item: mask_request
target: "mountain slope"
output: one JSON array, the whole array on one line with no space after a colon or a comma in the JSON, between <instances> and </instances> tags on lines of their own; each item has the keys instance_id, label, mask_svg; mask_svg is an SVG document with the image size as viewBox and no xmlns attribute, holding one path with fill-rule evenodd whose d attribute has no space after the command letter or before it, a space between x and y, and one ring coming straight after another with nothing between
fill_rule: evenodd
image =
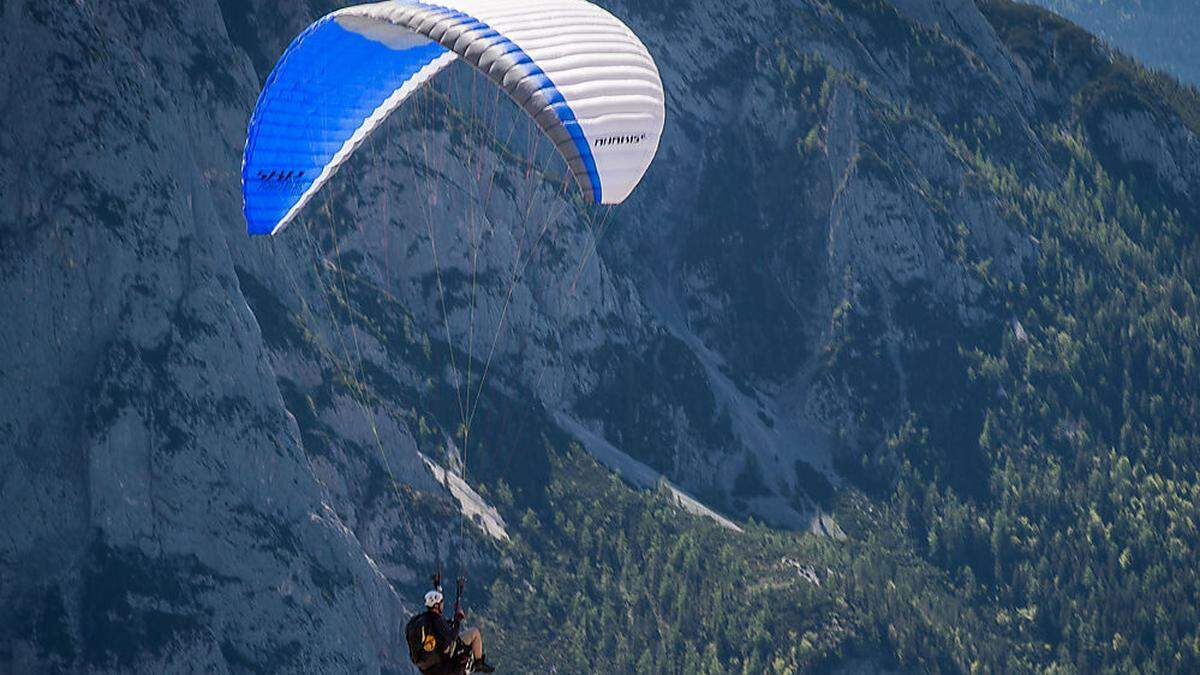
<instances>
[{"instance_id":1,"label":"mountain slope","mask_svg":"<svg viewBox=\"0 0 1200 675\"><path fill-rule=\"evenodd\" d=\"M1199 36L1195 4L1182 0L1041 0L1037 3L1073 21L1118 48L1150 66L1163 70L1193 85L1200 82L1200 53L1197 46Z\"/></svg>"},{"instance_id":2,"label":"mountain slope","mask_svg":"<svg viewBox=\"0 0 1200 675\"><path fill-rule=\"evenodd\" d=\"M238 170L245 123L262 80L290 37L332 6L265 2L58 3L10 0L1 4L0 287L8 302L0 328L0 495L0 663L11 670L405 671L395 629L437 564L470 573L472 606L496 640L490 649L516 671L792 672L804 668L1187 670L1197 668L1196 472L1197 190L1196 94L1109 51L1088 34L1044 11L999 0L753 0L742 4L624 0L605 4L643 37L663 72L669 117L660 157L631 201L601 220L520 166L521 146L480 130L469 71L451 72L420 106L396 116L283 237L248 240L241 221ZM551 236L520 275L521 209L535 203ZM436 157L442 196L433 200L413 172L430 163L423 150L474 138L482 150ZM481 197L471 159L495 172L503 188ZM468 432L461 392L481 394Z\"/></svg>"}]
</instances>

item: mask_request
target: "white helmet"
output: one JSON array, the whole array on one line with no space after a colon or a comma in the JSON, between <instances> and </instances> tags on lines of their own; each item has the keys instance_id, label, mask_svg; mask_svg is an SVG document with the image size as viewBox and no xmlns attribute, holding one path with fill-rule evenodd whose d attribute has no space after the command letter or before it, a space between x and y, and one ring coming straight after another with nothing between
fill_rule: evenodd
<instances>
[{"instance_id":1,"label":"white helmet","mask_svg":"<svg viewBox=\"0 0 1200 675\"><path fill-rule=\"evenodd\" d=\"M443 594L437 590L432 590L427 592L424 599L426 608L431 608L443 601Z\"/></svg>"}]
</instances>

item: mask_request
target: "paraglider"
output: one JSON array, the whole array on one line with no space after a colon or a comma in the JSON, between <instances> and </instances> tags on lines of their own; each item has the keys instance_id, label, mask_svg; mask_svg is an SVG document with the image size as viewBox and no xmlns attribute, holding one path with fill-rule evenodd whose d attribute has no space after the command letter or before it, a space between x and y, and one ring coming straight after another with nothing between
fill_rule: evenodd
<instances>
[{"instance_id":1,"label":"paraglider","mask_svg":"<svg viewBox=\"0 0 1200 675\"><path fill-rule=\"evenodd\" d=\"M638 37L611 13L585 0L451 0L438 4L408 0L393 0L343 8L315 22L291 43L267 79L249 123L242 170L244 211L250 235L276 235L282 232L392 113L456 60L466 62L512 99L564 162L585 201L598 206L622 203L641 181L657 151L665 120L664 93L656 64ZM441 614L443 597L436 587L425 598L426 611L414 617L404 629L412 661L424 672L490 672L478 632L458 632L463 616L456 598L454 620L447 623ZM517 257L502 313L479 382L480 395L518 277L534 254ZM465 473L465 449L479 396L470 402L472 348L468 347L467 398L459 397ZM430 225L431 257L437 270L438 252ZM533 245L539 244L553 218L547 217ZM361 402L374 428L374 413ZM473 142L470 134L457 137L457 142ZM443 294L439 269L437 290Z\"/></svg>"},{"instance_id":2,"label":"paraglider","mask_svg":"<svg viewBox=\"0 0 1200 675\"><path fill-rule=\"evenodd\" d=\"M345 8L320 19L292 42L267 80L250 122L242 170L244 209L250 235L277 234L290 222L374 130L412 94L457 59L471 64L510 96L554 144L585 196L598 204L622 203L639 183L657 151L665 115L663 89L655 63L640 40L625 25L605 10L584 0L458 0L440 4L395 0Z\"/></svg>"}]
</instances>

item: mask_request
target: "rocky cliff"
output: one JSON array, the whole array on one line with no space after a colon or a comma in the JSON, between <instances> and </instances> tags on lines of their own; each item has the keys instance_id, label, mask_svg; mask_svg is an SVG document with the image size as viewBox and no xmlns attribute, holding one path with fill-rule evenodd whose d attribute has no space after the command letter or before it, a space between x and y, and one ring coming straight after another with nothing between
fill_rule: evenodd
<instances>
[{"instance_id":1,"label":"rocky cliff","mask_svg":"<svg viewBox=\"0 0 1200 675\"><path fill-rule=\"evenodd\" d=\"M1 0L0 10L0 294L5 300L0 328L0 664L12 670L346 672L405 668L394 630L437 562L469 568L482 585L501 572L498 551L522 531L521 512L547 507L548 457L576 442L635 487L667 483L681 506L735 529L751 518L778 529L844 536L831 511L839 490L874 490L889 481L889 435L917 415L947 454L949 480L970 492L986 479L978 448L985 402L998 395L969 381L963 344L995 345L1014 329L1006 294L1024 283L1040 242L980 168L985 161L1029 189L1056 187L1067 172L1048 127L1078 118L1084 141L1139 194L1191 215L1200 169L1195 120L1150 101L1091 86L1112 57L1080 31L1026 28L1032 17L1009 3L962 0L747 0L614 0L605 4L639 33L659 63L668 97L668 124L658 159L632 200L597 219L566 192L528 181L499 142L470 155L506 178L509 188L481 197L470 163L446 156L438 166L446 197L434 203L416 176L424 144L462 142L452 124L471 73L447 72L433 116L401 110L282 237L250 240L240 214L240 157L247 119L263 79L289 39L334 5L247 0L83 1ZM518 214L532 203L544 217L549 243L522 249L531 230ZM1057 31L1076 42L1061 55L1044 41ZM1095 106L1071 108L1080 89Z\"/></svg>"}]
</instances>

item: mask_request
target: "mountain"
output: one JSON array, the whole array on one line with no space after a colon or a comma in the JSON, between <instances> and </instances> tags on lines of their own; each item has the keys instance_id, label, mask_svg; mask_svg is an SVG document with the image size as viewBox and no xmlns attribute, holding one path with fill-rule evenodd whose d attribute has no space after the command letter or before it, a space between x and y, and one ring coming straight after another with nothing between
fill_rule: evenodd
<instances>
[{"instance_id":1,"label":"mountain","mask_svg":"<svg viewBox=\"0 0 1200 675\"><path fill-rule=\"evenodd\" d=\"M1200 83L1200 27L1196 4L1183 0L1040 0L1035 2L1075 22L1148 65L1159 68L1193 85Z\"/></svg>"},{"instance_id":2,"label":"mountain","mask_svg":"<svg viewBox=\"0 0 1200 675\"><path fill-rule=\"evenodd\" d=\"M271 66L292 37L334 4L223 0L79 2L0 0L0 293L6 300L0 330L0 667L16 672L409 672L398 628L436 569L469 575L468 611L483 624L493 659L513 672L665 672L1195 670L1200 666L1196 572L1200 374L1196 363L1200 125L1196 92L1131 60L1051 12L1002 0L617 0L601 3L629 24L656 57L667 94L668 124L656 163L629 203L599 212L574 200L550 161L534 171L529 146L479 121L512 119L461 65L387 124L286 233L250 240L240 212L240 161L247 119Z\"/></svg>"}]
</instances>

